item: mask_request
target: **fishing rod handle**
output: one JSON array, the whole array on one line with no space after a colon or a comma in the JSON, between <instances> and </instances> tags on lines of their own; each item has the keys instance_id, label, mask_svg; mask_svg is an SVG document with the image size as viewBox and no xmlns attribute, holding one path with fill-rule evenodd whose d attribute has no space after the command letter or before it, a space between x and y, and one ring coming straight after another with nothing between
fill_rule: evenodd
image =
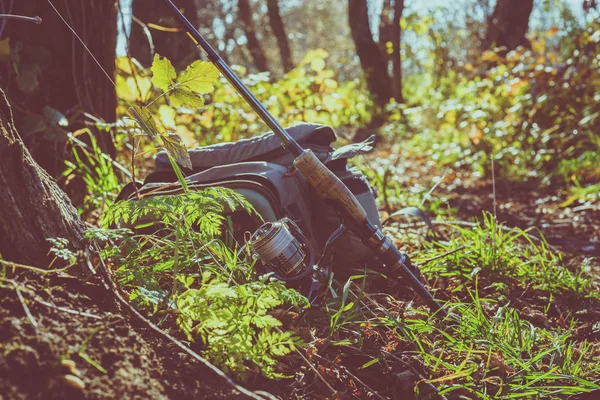
<instances>
[{"instance_id":1,"label":"fishing rod handle","mask_svg":"<svg viewBox=\"0 0 600 400\"><path fill-rule=\"evenodd\" d=\"M309 182L315 189L318 195L325 200L329 200L338 204L344 211L346 216L351 219L354 223L361 222L367 219L367 213L354 195L344 183L318 159L310 149L305 149L294 161L294 166L306 177Z\"/></svg>"}]
</instances>

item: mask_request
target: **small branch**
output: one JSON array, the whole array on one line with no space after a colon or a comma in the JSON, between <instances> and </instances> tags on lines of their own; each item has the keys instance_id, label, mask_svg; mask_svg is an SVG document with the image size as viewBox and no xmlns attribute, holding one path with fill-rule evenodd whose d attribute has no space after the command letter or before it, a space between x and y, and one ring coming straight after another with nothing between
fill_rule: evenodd
<instances>
[{"instance_id":1,"label":"small branch","mask_svg":"<svg viewBox=\"0 0 600 400\"><path fill-rule=\"evenodd\" d=\"M11 268L18 268L27 270L35 272L44 275L63 272L72 267L74 265L70 265L66 267L57 269L53 269L47 270L31 266L21 264L2 260L0 260L0 265Z\"/></svg>"},{"instance_id":2,"label":"small branch","mask_svg":"<svg viewBox=\"0 0 600 400\"><path fill-rule=\"evenodd\" d=\"M19 289L18 285L15 281L10 279L0 278L0 280L8 282L13 286L15 290L26 315L33 327L36 333L37 336L38 332L38 326L37 322L33 316L25 302L25 300L22 295Z\"/></svg>"},{"instance_id":3,"label":"small branch","mask_svg":"<svg viewBox=\"0 0 600 400\"><path fill-rule=\"evenodd\" d=\"M38 16L34 17L30 17L18 15L6 14L0 14L0 19L11 19L34 23L38 25L42 23L42 19Z\"/></svg>"},{"instance_id":4,"label":"small branch","mask_svg":"<svg viewBox=\"0 0 600 400\"><path fill-rule=\"evenodd\" d=\"M103 318L97 315L92 314L85 312L78 311L64 307L55 305L55 304L46 301L36 296L31 299L47 307L51 308L68 313L72 314L91 318L95 319L102 320Z\"/></svg>"},{"instance_id":5,"label":"small branch","mask_svg":"<svg viewBox=\"0 0 600 400\"><path fill-rule=\"evenodd\" d=\"M333 388L308 359L303 355L301 351L297 349L296 351L306 363L309 367L325 385L330 391L332 393L333 397L335 399L338 394L337 390Z\"/></svg>"}]
</instances>

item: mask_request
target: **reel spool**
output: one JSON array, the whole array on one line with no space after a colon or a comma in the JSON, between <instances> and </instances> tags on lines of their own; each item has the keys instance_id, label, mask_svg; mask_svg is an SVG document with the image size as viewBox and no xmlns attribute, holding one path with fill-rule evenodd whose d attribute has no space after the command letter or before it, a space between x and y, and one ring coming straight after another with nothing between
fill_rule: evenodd
<instances>
[{"instance_id":1,"label":"reel spool","mask_svg":"<svg viewBox=\"0 0 600 400\"><path fill-rule=\"evenodd\" d=\"M289 283L298 282L310 276L314 271L314 251L309 241L302 233L296 224L288 218L284 218L278 221L265 223L254 232L251 237L251 249L258 257L265 268L274 274L274 276L283 281Z\"/></svg>"}]
</instances>

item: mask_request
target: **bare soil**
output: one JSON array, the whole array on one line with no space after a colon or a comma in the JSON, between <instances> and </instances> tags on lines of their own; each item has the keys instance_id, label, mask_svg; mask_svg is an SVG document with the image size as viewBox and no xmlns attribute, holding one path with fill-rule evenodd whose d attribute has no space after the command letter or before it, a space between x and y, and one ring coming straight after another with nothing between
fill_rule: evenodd
<instances>
[{"instance_id":1,"label":"bare soil","mask_svg":"<svg viewBox=\"0 0 600 400\"><path fill-rule=\"evenodd\" d=\"M215 376L178 349L166 343L151 331L133 323L122 310L115 306L111 296L101 284L85 282L75 277L56 277L46 278L27 273L11 277L23 297L21 301L13 284L5 280L0 290L0 398L7 399L180 399L235 398L237 394L224 387Z\"/></svg>"}]
</instances>

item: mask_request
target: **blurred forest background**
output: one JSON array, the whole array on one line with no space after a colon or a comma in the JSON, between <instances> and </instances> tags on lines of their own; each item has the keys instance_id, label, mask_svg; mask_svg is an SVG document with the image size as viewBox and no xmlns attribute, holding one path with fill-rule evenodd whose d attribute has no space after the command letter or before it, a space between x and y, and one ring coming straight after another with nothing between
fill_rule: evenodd
<instances>
[{"instance_id":1,"label":"blurred forest background","mask_svg":"<svg viewBox=\"0 0 600 400\"><path fill-rule=\"evenodd\" d=\"M154 154L163 147L176 150L250 137L266 131L266 127L222 77L175 97L157 83L158 67L166 56L174 67L172 83L195 68L185 69L202 55L158 0L84 1L0 0L0 13L42 16L42 25L0 18L0 86L13 110L0 104L3 125L12 117L17 131L34 160L47 172L16 173L28 152L0 158L0 198L5 206L0 213L0 288L9 306L0 309L0 336L9 342L0 370L19 384L0 380L0 388L20 399L39 388L20 376L18 366L46 368L40 379L50 387L98 397L138 392L153 398L191 398L207 389L197 378L198 367L131 333L129 344L101 325L90 335L82 313L47 330L61 340L44 340L23 326L34 326L21 294L32 297L53 291L44 301L87 312L118 327L125 323L91 294L57 275L57 288L47 289L49 278L23 265L52 266L59 258L72 268L85 240L96 241L124 296L163 330L202 344L194 347L230 375L256 388L295 398L427 396L482 398L561 398L600 390L599 262L600 248L600 4L595 0L180 0L174 1L284 127L301 120L333 126L343 144L377 135L375 151L352 160L376 189L385 232L418 263L435 296L463 318L452 322L452 335L439 328L407 291L380 280L362 281L362 268L330 284L341 296L331 299L317 319L288 324L292 317L272 312L277 305L303 302L278 284L250 281L249 267L224 246L208 247L216 235L185 226L186 201L197 201L212 212L220 207L201 193L162 209L174 234L156 242L151 236L107 229L107 222L126 212L115 200L122 186L151 172ZM268 340L282 339L277 354L259 350L255 326L237 343L230 331L247 322L214 312L203 336L189 327L204 320L193 313L191 304L234 304L248 314L246 298L259 298L264 292L276 300L259 312L274 314L264 332ZM76 208L68 218L76 228L70 237L63 200L52 210L63 217L59 225L41 205L54 196L37 197L27 183L47 173L65 190ZM58 383L56 364L72 355L82 372L80 382ZM129 113L132 105L146 110L159 135L143 135ZM401 209L413 205L434 219L429 228ZM7 279L25 268L29 287ZM29 303L35 315L50 315L51 306ZM126 361L137 379L118 378ZM28 357L22 343L43 356ZM276 387L268 380L294 376ZM0 153L12 151L1 142L10 136L0 137ZM142 360L130 342L141 343Z\"/></svg>"},{"instance_id":2,"label":"blurred forest background","mask_svg":"<svg viewBox=\"0 0 600 400\"><path fill-rule=\"evenodd\" d=\"M442 166L468 166L482 176L490 171L490 158L496 158L500 178L543 185L558 183L581 187L598 180L598 7L594 0L485 1L481 0L379 1L215 1L181 0L178 5L219 52L242 75L264 103L285 125L301 119L333 125L346 139L377 132L382 140L412 148ZM15 67L4 71L2 81L16 107L17 127L28 142L35 157L55 177L64 171L65 137L47 115L59 112L74 129L91 124L95 118L110 124L123 116L131 103L142 103L154 97L149 70L155 53L169 58L179 71L201 55L161 6L137 0L122 0L117 10L105 4L70 8L67 22L78 31L116 83L116 90L108 79L98 78L100 72L61 21L48 20L58 33L51 36L9 21L3 21L3 59ZM234 140L266 130L228 86L220 84L205 108L176 109L164 100L152 105L164 127L176 130L188 146ZM100 148L112 156L116 155L115 144L122 148L132 144L114 132L98 135ZM14 5L11 12L42 15L53 10L44 2L24 1ZM62 63L71 47L75 53L71 63ZM63 68L71 73L57 76ZM48 144L57 150L46 152ZM65 83L65 76L76 78Z\"/></svg>"},{"instance_id":3,"label":"blurred forest background","mask_svg":"<svg viewBox=\"0 0 600 400\"><path fill-rule=\"evenodd\" d=\"M327 123L348 138L377 131L385 141L400 142L442 165L467 165L483 176L490 168L490 158L496 158L501 178L547 185L557 182L580 186L597 180L598 120L598 13L596 1L470 1L273 1L207 1L185 0L177 4L228 62L235 66L265 104L285 125L299 120ZM49 35L11 22L3 21L3 60L12 62L14 68L3 73L3 85L17 105L17 127L30 143L32 152L54 146L55 152L40 151L37 160L55 177L64 170L65 138L47 117L57 110L74 129L92 123L93 117L110 124L123 116L130 103L141 103L154 97L148 71L155 53L169 58L180 71L201 55L161 6L148 6L147 2L123 0L117 10L106 5L80 6L70 10L68 18L115 81L117 92L109 80L96 78L100 71L83 52L64 66L62 56L76 40L60 21L48 21L61 34ZM228 86L221 84L204 109L176 109L167 102L152 103L163 126L177 131L188 146L231 140L265 131L258 120ZM41 14L52 10L43 2L24 1L14 5L11 12ZM116 157L115 142L123 148L129 139L116 137L113 130L112 140L107 133L98 136L101 149ZM65 76L77 79L65 83Z\"/></svg>"}]
</instances>

